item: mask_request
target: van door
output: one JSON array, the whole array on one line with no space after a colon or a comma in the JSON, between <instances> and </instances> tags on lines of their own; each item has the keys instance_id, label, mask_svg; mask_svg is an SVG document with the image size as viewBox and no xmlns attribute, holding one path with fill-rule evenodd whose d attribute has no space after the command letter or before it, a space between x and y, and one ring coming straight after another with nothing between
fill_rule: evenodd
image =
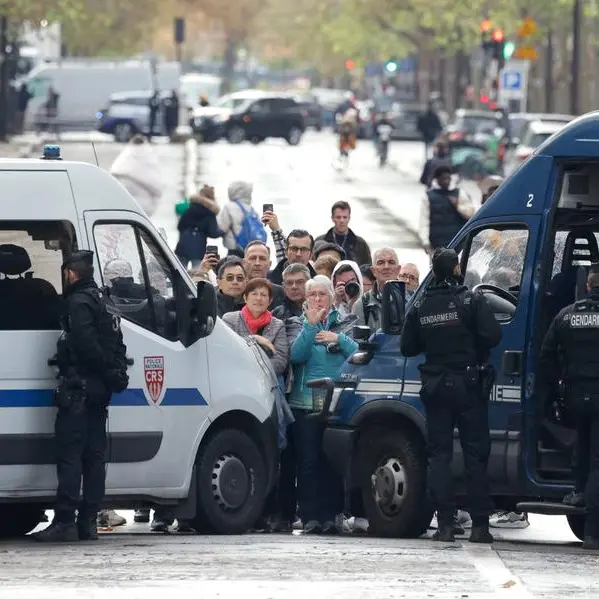
<instances>
[{"instance_id":1,"label":"van door","mask_svg":"<svg viewBox=\"0 0 599 599\"><path fill-rule=\"evenodd\" d=\"M68 175L65 171L18 171L0 170L0 345L2 352L0 363L0 496L52 496L56 487L56 475L54 445L54 428L55 412L53 394L56 384L56 370L47 363L56 354L56 343L59 336L62 287L61 266L65 258L76 248L81 240L77 215Z\"/></svg>"},{"instance_id":2,"label":"van door","mask_svg":"<svg viewBox=\"0 0 599 599\"><path fill-rule=\"evenodd\" d=\"M520 450L520 445L523 440L523 413L525 349L527 329L530 312L530 301L533 291L533 272L541 220L541 215L520 216L514 221L490 219L475 224L469 232L462 258L462 271L465 275L465 284L470 288L479 288L484 292L502 326L502 338L500 343L492 352L490 360L496 370L496 378L490 402L489 417L492 444L489 465L489 476L496 489L498 484L517 484Z\"/></svg>"},{"instance_id":3,"label":"van door","mask_svg":"<svg viewBox=\"0 0 599 599\"><path fill-rule=\"evenodd\" d=\"M156 489L171 489L174 497L184 497L195 456L193 450L199 437L208 424L209 379L206 340L200 340L187 347L181 341L178 327L177 306L182 294L192 295L192 285L181 284L181 270L161 237L153 232L144 218L136 214L105 211L89 211L84 213L90 247L95 250L98 270L122 317L122 327L128 355L134 361L129 371L130 380L129 387L125 392L114 396L109 411L109 432L110 442L107 475L107 494L118 495L135 488L140 494L155 495Z\"/></svg>"}]
</instances>

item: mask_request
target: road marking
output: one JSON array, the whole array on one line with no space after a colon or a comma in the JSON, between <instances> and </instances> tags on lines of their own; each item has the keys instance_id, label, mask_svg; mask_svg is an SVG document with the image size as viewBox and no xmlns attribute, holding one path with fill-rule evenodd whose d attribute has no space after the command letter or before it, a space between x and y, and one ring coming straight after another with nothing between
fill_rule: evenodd
<instances>
[{"instance_id":1,"label":"road marking","mask_svg":"<svg viewBox=\"0 0 599 599\"><path fill-rule=\"evenodd\" d=\"M488 581L494 591L496 597L508 597L512 599L534 599L534 597L524 586L520 579L511 572L506 566L503 561L492 547L484 546L477 546L470 544L465 544L464 549L473 564L481 576Z\"/></svg>"}]
</instances>

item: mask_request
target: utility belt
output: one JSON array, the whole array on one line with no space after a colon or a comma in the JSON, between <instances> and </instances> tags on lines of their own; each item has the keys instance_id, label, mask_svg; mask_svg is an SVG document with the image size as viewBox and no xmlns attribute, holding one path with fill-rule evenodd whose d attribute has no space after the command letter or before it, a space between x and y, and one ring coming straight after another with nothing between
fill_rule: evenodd
<instances>
[{"instance_id":1,"label":"utility belt","mask_svg":"<svg viewBox=\"0 0 599 599\"><path fill-rule=\"evenodd\" d=\"M55 391L55 405L60 409L65 409L76 411L81 411L85 406L88 395L87 384L85 380L76 375L69 375L67 376L60 376L58 380L58 385Z\"/></svg>"},{"instance_id":2,"label":"utility belt","mask_svg":"<svg viewBox=\"0 0 599 599\"><path fill-rule=\"evenodd\" d=\"M485 400L489 399L491 394L492 388L495 381L496 373L494 368L491 364L471 365L461 368L445 366L428 365L424 364L419 367L421 373L422 387L426 395L434 395L439 392L446 391L456 385L456 379L461 379L463 386L472 391L474 391Z\"/></svg>"}]
</instances>

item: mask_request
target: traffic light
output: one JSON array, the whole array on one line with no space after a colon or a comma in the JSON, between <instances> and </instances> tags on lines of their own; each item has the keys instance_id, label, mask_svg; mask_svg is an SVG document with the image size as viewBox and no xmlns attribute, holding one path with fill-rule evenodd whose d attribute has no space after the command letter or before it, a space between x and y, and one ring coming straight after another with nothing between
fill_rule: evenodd
<instances>
[{"instance_id":1,"label":"traffic light","mask_svg":"<svg viewBox=\"0 0 599 599\"><path fill-rule=\"evenodd\" d=\"M485 19L481 22L480 27L480 29L481 33L485 34L490 32L492 25L491 21L489 19Z\"/></svg>"},{"instance_id":2,"label":"traffic light","mask_svg":"<svg viewBox=\"0 0 599 599\"><path fill-rule=\"evenodd\" d=\"M496 43L496 44L503 43L505 40L505 36L503 30L499 29L495 29L492 34L492 41Z\"/></svg>"},{"instance_id":3,"label":"traffic light","mask_svg":"<svg viewBox=\"0 0 599 599\"><path fill-rule=\"evenodd\" d=\"M515 48L515 43L511 41L506 41L503 48L503 56L504 60L509 60L512 56L514 54Z\"/></svg>"},{"instance_id":4,"label":"traffic light","mask_svg":"<svg viewBox=\"0 0 599 599\"><path fill-rule=\"evenodd\" d=\"M398 65L396 61L394 60L390 60L385 63L385 70L389 73L396 73L398 69Z\"/></svg>"},{"instance_id":5,"label":"traffic light","mask_svg":"<svg viewBox=\"0 0 599 599\"><path fill-rule=\"evenodd\" d=\"M345 63L345 67L347 70L351 70L355 69L356 65L356 63L354 60L348 59L347 59Z\"/></svg>"}]
</instances>

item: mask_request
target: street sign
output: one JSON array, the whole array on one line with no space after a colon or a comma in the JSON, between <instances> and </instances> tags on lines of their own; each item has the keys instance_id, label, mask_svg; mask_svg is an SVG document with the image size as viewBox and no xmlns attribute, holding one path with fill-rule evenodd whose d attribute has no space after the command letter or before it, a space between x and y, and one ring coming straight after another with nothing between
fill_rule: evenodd
<instances>
[{"instance_id":1,"label":"street sign","mask_svg":"<svg viewBox=\"0 0 599 599\"><path fill-rule=\"evenodd\" d=\"M514 54L514 58L521 60L525 60L532 61L538 60L539 56L538 53L534 47L524 45L517 48Z\"/></svg>"},{"instance_id":2,"label":"street sign","mask_svg":"<svg viewBox=\"0 0 599 599\"><path fill-rule=\"evenodd\" d=\"M537 30L537 26L535 20L530 17L526 17L523 21L520 27L517 32L519 37L527 37L534 34Z\"/></svg>"},{"instance_id":3,"label":"street sign","mask_svg":"<svg viewBox=\"0 0 599 599\"><path fill-rule=\"evenodd\" d=\"M529 61L511 60L507 61L499 76L499 80L498 99L500 104L505 104L510 100L518 100L524 103L527 96Z\"/></svg>"}]
</instances>

